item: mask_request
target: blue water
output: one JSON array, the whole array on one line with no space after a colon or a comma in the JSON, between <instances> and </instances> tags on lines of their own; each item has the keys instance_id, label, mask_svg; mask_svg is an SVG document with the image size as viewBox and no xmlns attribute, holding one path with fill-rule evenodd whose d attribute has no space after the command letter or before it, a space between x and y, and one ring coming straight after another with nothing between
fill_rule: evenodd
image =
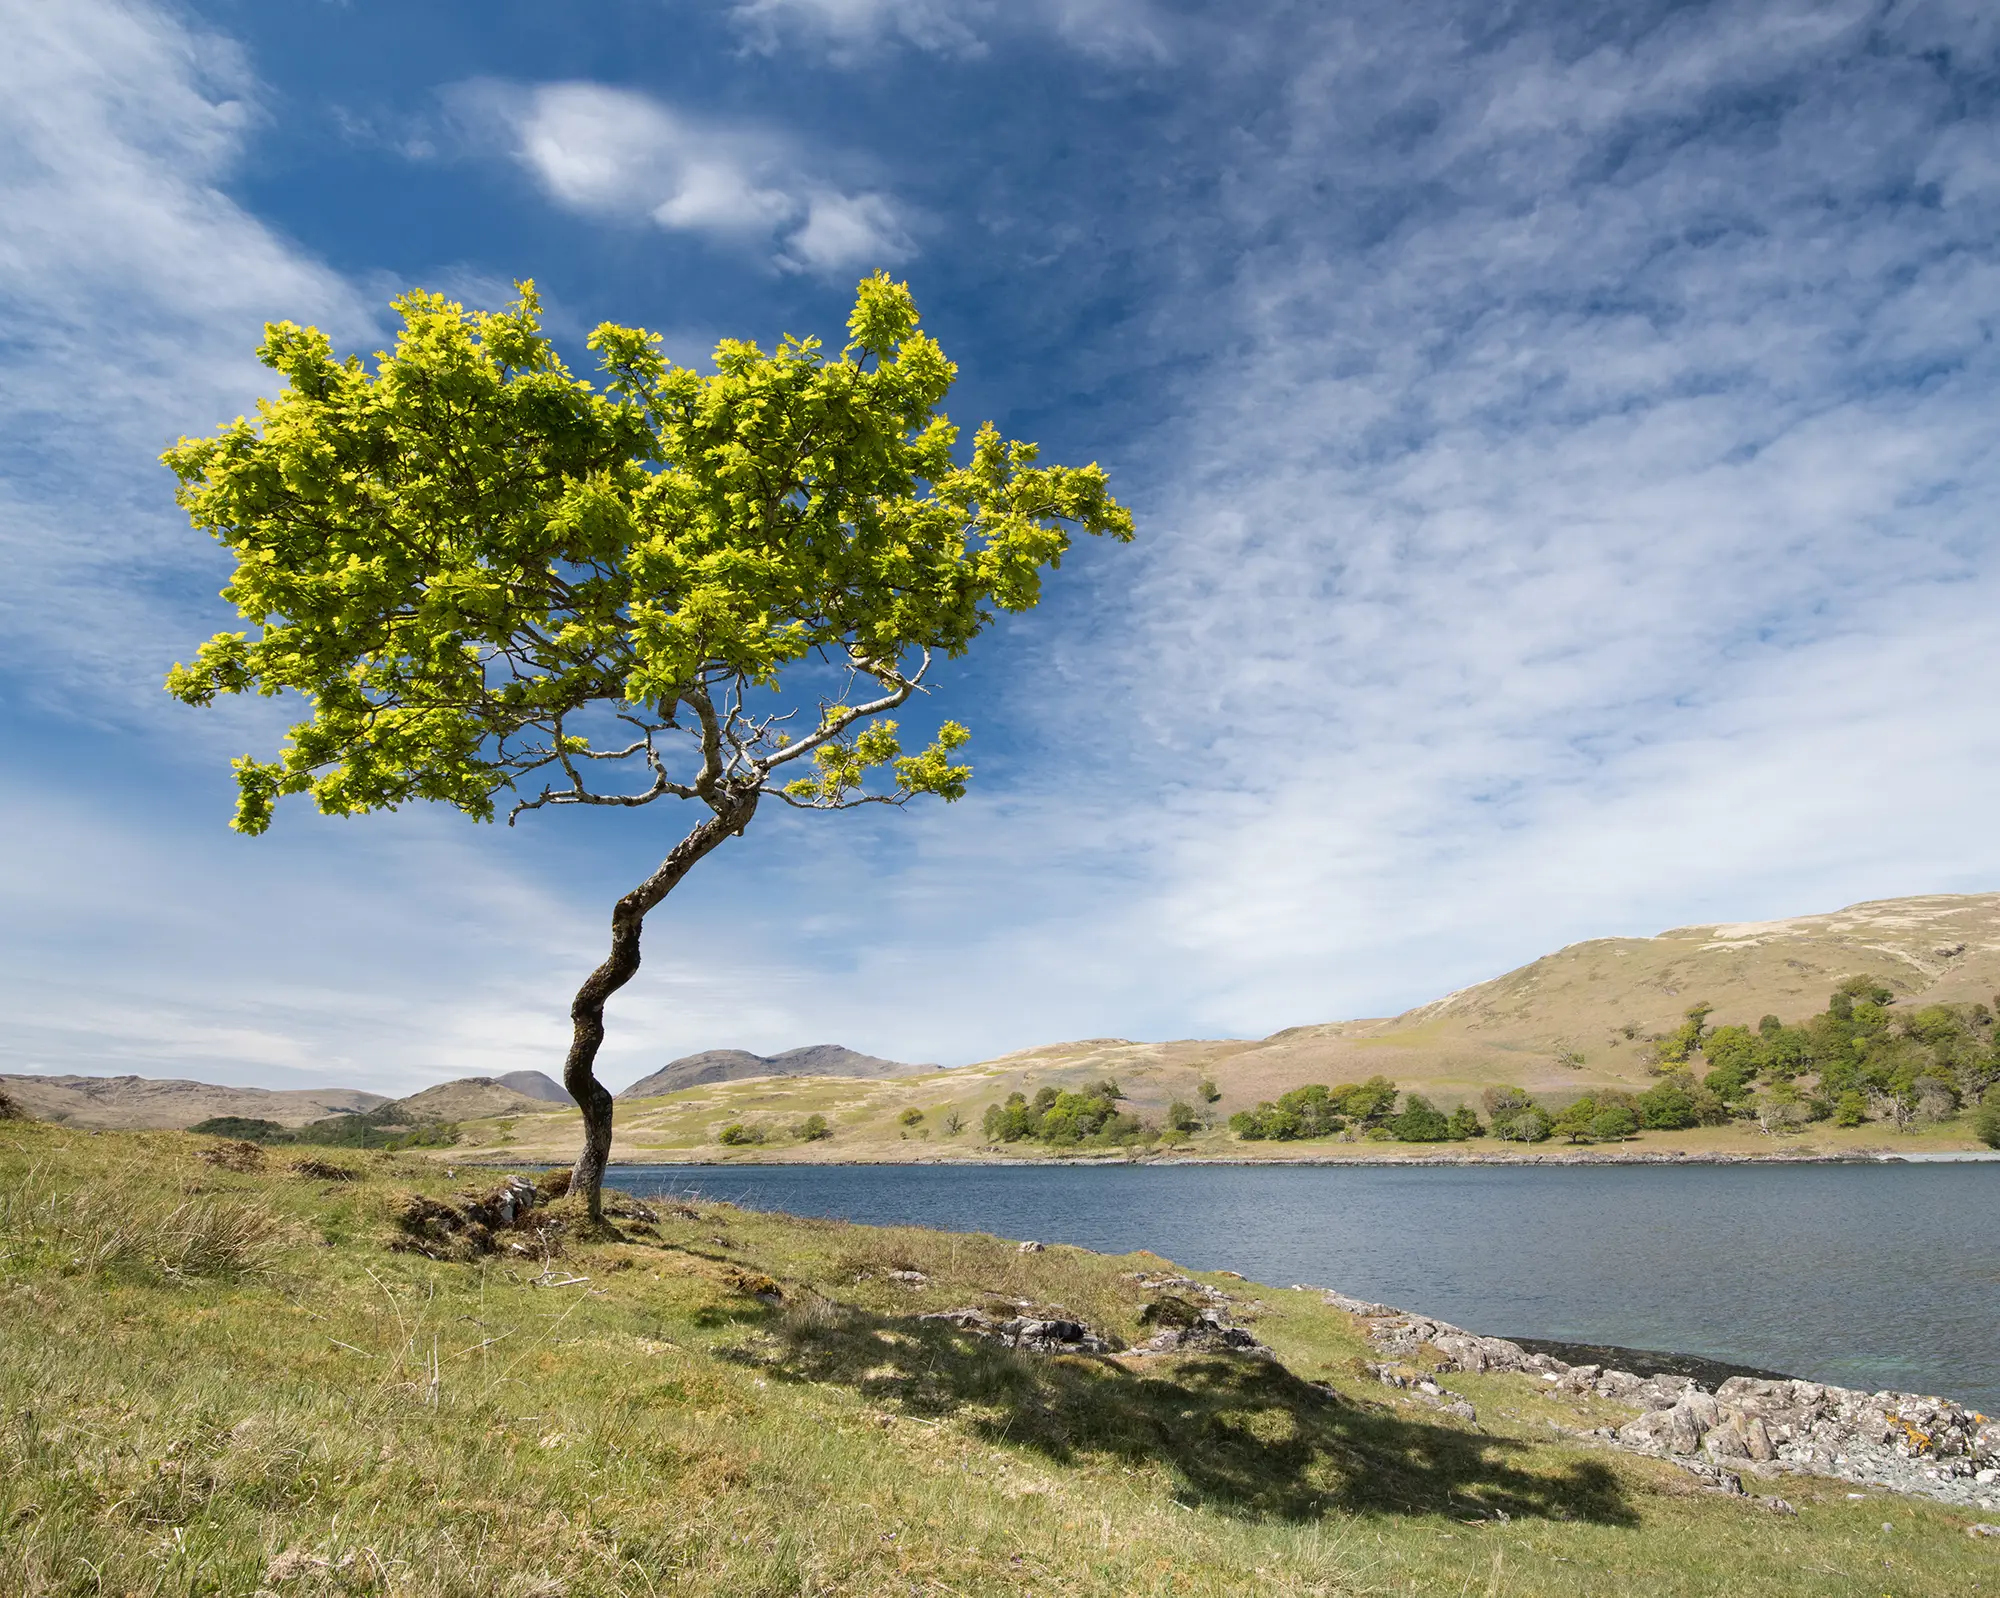
<instances>
[{"instance_id":1,"label":"blue water","mask_svg":"<svg viewBox=\"0 0 2000 1598\"><path fill-rule=\"evenodd\" d=\"M2000 1413L2000 1164L1921 1166L1385 1168L1353 1167L618 1166L612 1184L641 1195L691 1191L753 1207L874 1223L911 1224L1071 1243L1112 1253L1148 1249L1195 1269L1233 1269L1267 1285L1314 1284L1432 1314L1480 1332L1688 1353L1852 1387L1940 1393Z\"/></svg>"}]
</instances>

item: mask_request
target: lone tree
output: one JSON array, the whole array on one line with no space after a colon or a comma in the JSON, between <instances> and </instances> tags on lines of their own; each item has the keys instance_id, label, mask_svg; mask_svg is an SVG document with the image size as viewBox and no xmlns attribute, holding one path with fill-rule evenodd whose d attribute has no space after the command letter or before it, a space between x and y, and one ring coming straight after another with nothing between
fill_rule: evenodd
<instances>
[{"instance_id":1,"label":"lone tree","mask_svg":"<svg viewBox=\"0 0 2000 1598\"><path fill-rule=\"evenodd\" d=\"M436 799L480 820L567 805L639 807L664 799L692 802L700 818L612 911L610 953L577 990L563 1082L583 1111L584 1142L572 1178L597 1217L614 1103L594 1073L608 999L638 971L643 920L702 858L747 827L765 798L817 811L964 794L971 768L953 760L969 733L946 720L926 748L905 754L891 713L921 691L935 655L959 656L1000 610L1028 610L1078 530L1129 541L1133 525L1098 469L1037 466L1037 449L982 426L961 465L955 427L937 410L957 372L919 323L908 288L879 274L862 282L837 360L812 339L718 345L713 375L669 364L649 332L605 323L590 336L603 387L572 376L541 329L532 283L504 313L478 313L421 291L393 302L404 323L393 354L338 360L318 329L270 323L258 355L286 384L257 414L165 452L185 510L238 558L224 594L255 633L220 633L168 676L168 691L195 706L224 694L297 692L308 710L274 760L238 759L237 830L262 834L281 795L309 793L323 813L345 815Z\"/></svg>"}]
</instances>

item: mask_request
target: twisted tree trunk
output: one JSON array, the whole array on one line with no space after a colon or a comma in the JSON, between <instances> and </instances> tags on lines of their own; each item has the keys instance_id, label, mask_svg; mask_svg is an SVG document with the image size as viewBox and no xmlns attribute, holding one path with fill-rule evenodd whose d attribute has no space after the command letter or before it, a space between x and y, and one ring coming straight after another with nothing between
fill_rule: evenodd
<instances>
[{"instance_id":1,"label":"twisted tree trunk","mask_svg":"<svg viewBox=\"0 0 2000 1598\"><path fill-rule=\"evenodd\" d=\"M755 790L720 802L715 815L695 828L670 853L655 872L617 902L613 912L611 948L607 957L585 980L572 1002L573 1039L564 1063L563 1084L582 1111L584 1142L571 1174L571 1191L584 1193L591 1220L601 1219L601 1189L612 1141L614 1098L594 1075L594 1063L604 1038L604 1010L609 997L631 980L641 964L640 940L645 915L676 886L688 870L728 837L742 832L754 813L759 795Z\"/></svg>"}]
</instances>

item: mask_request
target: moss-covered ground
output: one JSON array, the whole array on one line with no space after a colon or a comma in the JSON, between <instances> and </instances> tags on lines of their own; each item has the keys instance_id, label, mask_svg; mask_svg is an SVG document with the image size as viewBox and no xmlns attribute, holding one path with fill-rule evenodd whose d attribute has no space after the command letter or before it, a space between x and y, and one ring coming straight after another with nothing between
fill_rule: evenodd
<instances>
[{"instance_id":1,"label":"moss-covered ground","mask_svg":"<svg viewBox=\"0 0 2000 1598\"><path fill-rule=\"evenodd\" d=\"M1059 1246L1028 1255L993 1237L800 1220L708 1204L657 1207L658 1221L454 1263L389 1248L411 1192L447 1198L493 1177L400 1155L341 1153L352 1180L292 1170L286 1149L243 1171L203 1161L204 1139L1 1123L0 1146L0 1593L509 1595L1016 1594L1926 1595L2000 1592L2000 1554L1944 1507L1795 1478L1752 1490L1784 1493L1796 1516L1705 1491L1683 1471L1564 1435L1618 1416L1507 1377L1450 1376L1479 1412L1470 1423L1368 1378L1358 1326L1314 1297L1207 1275L1278 1360L1208 1354L1091 1358L1014 1353L919 1315L957 1305L1034 1305L1136 1341L1154 1256L1105 1257Z\"/></svg>"}]
</instances>

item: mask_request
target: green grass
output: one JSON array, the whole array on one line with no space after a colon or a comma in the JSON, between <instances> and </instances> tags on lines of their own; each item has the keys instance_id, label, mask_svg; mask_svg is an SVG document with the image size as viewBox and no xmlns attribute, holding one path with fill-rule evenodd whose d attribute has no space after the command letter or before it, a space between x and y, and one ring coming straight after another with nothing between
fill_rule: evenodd
<instances>
[{"instance_id":1,"label":"green grass","mask_svg":"<svg viewBox=\"0 0 2000 1598\"><path fill-rule=\"evenodd\" d=\"M1313 1298L1210 1275L1282 1360L1172 1356L1116 1361L1017 1354L916 1317L928 1309L1027 1301L1134 1339L1147 1296L1131 1277L1165 1262L1056 1247L1028 1256L998 1238L763 1216L704 1202L563 1250L445 1263L388 1248L406 1195L464 1190L433 1162L381 1152L343 1151L352 1182L296 1175L281 1149L247 1172L201 1162L202 1140L175 1134L101 1134L8 1123L0 1142L0 1593L509 1595L1102 1594L1934 1594L2000 1592L2000 1560L1944 1508L1795 1479L1779 1484L1796 1519L1704 1492L1673 1466L1589 1447L1552 1432L1619 1418L1615 1407L1552 1396L1517 1378L1449 1377L1480 1409L1476 1428L1367 1380L1355 1324Z\"/></svg>"}]
</instances>

